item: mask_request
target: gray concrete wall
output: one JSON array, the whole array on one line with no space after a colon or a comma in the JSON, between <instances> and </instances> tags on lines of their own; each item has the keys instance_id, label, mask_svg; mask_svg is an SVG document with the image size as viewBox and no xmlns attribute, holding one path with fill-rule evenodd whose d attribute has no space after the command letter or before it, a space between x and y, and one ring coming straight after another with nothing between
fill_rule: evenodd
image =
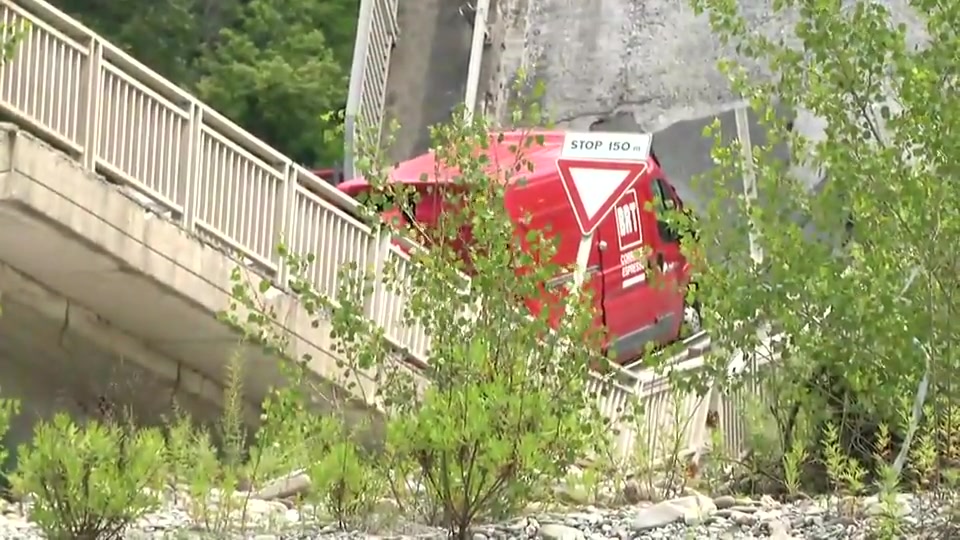
<instances>
[{"instance_id":1,"label":"gray concrete wall","mask_svg":"<svg viewBox=\"0 0 960 540\"><path fill-rule=\"evenodd\" d=\"M486 91L494 97L490 113L505 125L509 124L511 103L518 100L512 89L518 71L527 72L527 88L538 82L545 86L544 104L546 113L562 128L581 130L640 131L655 133L655 148L666 171L683 198L697 208L711 198L713 190L692 182L693 177L710 170L712 141L702 138L703 128L719 117L724 141L729 142L737 134L732 110L741 102L715 65L721 57L733 57L733 50L723 50L709 28L706 16L695 16L687 0L500 0L495 36L499 39L488 55L497 58L498 70L486 81ZM787 35L795 18L773 13L770 0L753 0L738 3L752 30L774 38ZM883 0L897 22L907 23L909 42L921 43L924 29L904 0ZM807 135L823 129L816 120L801 112L796 127ZM767 140L753 113L750 117L751 142L760 145ZM802 181L812 188L820 178L814 171L801 171ZM748 65L757 77L763 73L756 65ZM741 185L729 185L727 189L740 190ZM779 154L786 159L786 150L781 148Z\"/></svg>"},{"instance_id":2,"label":"gray concrete wall","mask_svg":"<svg viewBox=\"0 0 960 540\"><path fill-rule=\"evenodd\" d=\"M401 161L425 152L429 147L430 140L428 127L448 121L454 108L463 102L472 37L471 21L460 13L467 0L404 0L400 3L399 14L400 37L392 55L387 87L386 116L388 122L394 119L399 122L400 130L394 134L396 140L389 152L390 160Z\"/></svg>"},{"instance_id":3,"label":"gray concrete wall","mask_svg":"<svg viewBox=\"0 0 960 540\"><path fill-rule=\"evenodd\" d=\"M562 128L587 129L596 122L612 118L621 123L627 117L637 129L655 132L679 122L707 118L730 109L740 99L731 93L728 83L715 67L720 57L732 57L732 51L722 49L710 30L706 16L696 16L685 0L501 0L504 50L499 54L505 81L492 81L490 91L497 96L497 119L508 120L509 77L523 67L531 78L546 85L545 109ZM771 37L782 37L788 33L793 18L773 14L770 0L753 0L738 3L752 30ZM898 22L907 22L911 42L920 42L923 29L905 0L883 0ZM753 65L752 70L759 75L760 71Z\"/></svg>"},{"instance_id":4,"label":"gray concrete wall","mask_svg":"<svg viewBox=\"0 0 960 540\"><path fill-rule=\"evenodd\" d=\"M13 420L10 430L0 438L0 444L12 451L3 470L7 470L16 463L16 447L31 442L34 429L38 422L51 420L56 413L66 413L76 421L90 419L129 418L141 424L156 425L171 415L174 401L199 422L210 424L218 419L217 406L179 389L121 352L111 348L91 333L90 323L96 316L5 265L0 265L0 388L0 398L17 400L22 408Z\"/></svg>"}]
</instances>

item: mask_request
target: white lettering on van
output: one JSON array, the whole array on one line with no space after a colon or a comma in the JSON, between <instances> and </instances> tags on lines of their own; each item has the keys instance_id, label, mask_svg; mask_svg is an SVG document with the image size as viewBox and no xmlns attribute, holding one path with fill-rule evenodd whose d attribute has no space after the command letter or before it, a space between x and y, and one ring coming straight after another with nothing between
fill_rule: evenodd
<instances>
[{"instance_id":1,"label":"white lettering on van","mask_svg":"<svg viewBox=\"0 0 960 540\"><path fill-rule=\"evenodd\" d=\"M619 245L621 252L643 245L643 238L640 220L640 207L635 190L632 189L627 191L615 207L614 216L616 223Z\"/></svg>"},{"instance_id":2,"label":"white lettering on van","mask_svg":"<svg viewBox=\"0 0 960 540\"><path fill-rule=\"evenodd\" d=\"M637 215L638 204L634 201L621 206L618 206L616 210L617 214L617 218L618 236L623 237L635 234L639 231L639 225Z\"/></svg>"},{"instance_id":3,"label":"white lettering on van","mask_svg":"<svg viewBox=\"0 0 960 540\"><path fill-rule=\"evenodd\" d=\"M642 249L621 253L620 259L621 267L622 288L626 288L644 282L646 278L645 273L645 265L642 256Z\"/></svg>"}]
</instances>

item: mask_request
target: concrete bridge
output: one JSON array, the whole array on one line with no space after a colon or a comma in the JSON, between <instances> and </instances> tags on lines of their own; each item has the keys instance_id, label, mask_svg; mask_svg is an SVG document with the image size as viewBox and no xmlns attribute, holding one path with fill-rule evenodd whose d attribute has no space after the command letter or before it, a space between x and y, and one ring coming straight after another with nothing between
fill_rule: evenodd
<instances>
[{"instance_id":1,"label":"concrete bridge","mask_svg":"<svg viewBox=\"0 0 960 540\"><path fill-rule=\"evenodd\" d=\"M353 201L43 1L3 1L0 10L7 25L26 29L12 59L0 67L0 115L10 123L0 125L0 341L0 395L26 397L29 409L11 437L22 441L33 421L59 409L95 416L107 408L132 407L145 421L169 412L172 397L199 416L216 416L227 362L234 354L245 358L247 414L254 421L258 404L270 386L280 382L279 359L242 343L237 333L217 316L229 307L235 272L255 290L264 278L276 285L259 299L278 313L284 334L290 336L289 357L312 357L309 366L317 381L357 414L368 415L373 390L371 374L359 375L360 384L349 392L333 355L327 321L307 313L283 287L289 274L276 250L282 235L291 250L318 256L306 273L320 294L336 296L339 268L351 262L365 268L393 260L408 266L409 260L360 221ZM390 339L414 359L424 358L428 341L422 330L399 325L404 298L385 292L369 299L368 313L384 326Z\"/></svg>"}]
</instances>

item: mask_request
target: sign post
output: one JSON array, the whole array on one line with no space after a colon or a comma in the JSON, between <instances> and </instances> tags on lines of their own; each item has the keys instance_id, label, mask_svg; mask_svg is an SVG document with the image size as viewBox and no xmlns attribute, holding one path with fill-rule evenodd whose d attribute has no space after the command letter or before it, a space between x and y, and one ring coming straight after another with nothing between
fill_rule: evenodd
<instances>
[{"instance_id":1,"label":"sign post","mask_svg":"<svg viewBox=\"0 0 960 540\"><path fill-rule=\"evenodd\" d=\"M617 203L646 173L652 148L652 134L640 133L570 132L565 135L565 139L557 165L559 176L581 232L581 238L577 253L575 269L571 287L571 296L579 294L585 280L594 233L599 225L611 212Z\"/></svg>"},{"instance_id":2,"label":"sign post","mask_svg":"<svg viewBox=\"0 0 960 540\"><path fill-rule=\"evenodd\" d=\"M748 210L751 204L755 202L757 198L756 174L754 168L748 111L747 106L743 105L735 108L735 121L738 139L740 143L744 167L743 188ZM756 226L751 219L749 223L748 237L751 257L755 263L760 264L763 260L763 252L758 240Z\"/></svg>"}]
</instances>

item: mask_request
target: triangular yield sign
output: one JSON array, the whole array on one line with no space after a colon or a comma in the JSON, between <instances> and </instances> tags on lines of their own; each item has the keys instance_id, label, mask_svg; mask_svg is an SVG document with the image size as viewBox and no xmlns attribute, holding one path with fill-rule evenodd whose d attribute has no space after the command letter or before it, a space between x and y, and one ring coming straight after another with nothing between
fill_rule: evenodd
<instances>
[{"instance_id":1,"label":"triangular yield sign","mask_svg":"<svg viewBox=\"0 0 960 540\"><path fill-rule=\"evenodd\" d=\"M588 160L580 160L559 158L557 162L558 173L583 235L592 234L602 220L606 218L617 202L646 172L647 166L646 162L639 162Z\"/></svg>"}]
</instances>

